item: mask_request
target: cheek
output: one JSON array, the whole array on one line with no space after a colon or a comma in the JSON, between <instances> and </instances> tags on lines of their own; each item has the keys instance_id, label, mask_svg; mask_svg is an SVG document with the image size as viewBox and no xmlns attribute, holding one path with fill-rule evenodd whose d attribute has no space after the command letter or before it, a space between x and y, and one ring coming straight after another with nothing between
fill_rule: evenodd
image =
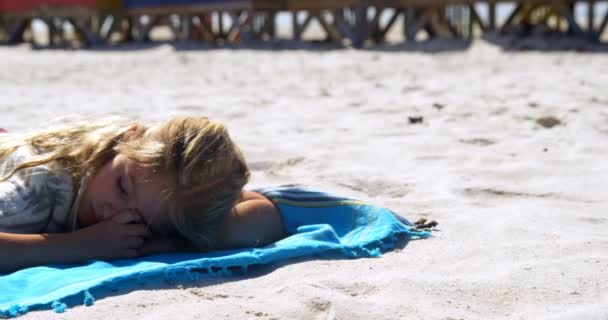
<instances>
[{"instance_id":1,"label":"cheek","mask_svg":"<svg viewBox=\"0 0 608 320\"><path fill-rule=\"evenodd\" d=\"M90 180L86 190L84 196L88 201L95 201L99 199L102 199L108 196L108 192L110 183L110 179L107 174L101 172Z\"/></svg>"}]
</instances>

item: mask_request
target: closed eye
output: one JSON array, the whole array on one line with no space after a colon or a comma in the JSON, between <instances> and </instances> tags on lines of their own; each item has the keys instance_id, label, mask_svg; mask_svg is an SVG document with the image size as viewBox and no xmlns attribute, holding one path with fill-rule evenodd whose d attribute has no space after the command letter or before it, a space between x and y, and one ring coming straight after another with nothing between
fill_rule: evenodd
<instances>
[{"instance_id":1,"label":"closed eye","mask_svg":"<svg viewBox=\"0 0 608 320\"><path fill-rule=\"evenodd\" d=\"M117 181L117 186L119 190L122 195L127 195L127 192L123 184L123 180L122 176L120 176Z\"/></svg>"}]
</instances>

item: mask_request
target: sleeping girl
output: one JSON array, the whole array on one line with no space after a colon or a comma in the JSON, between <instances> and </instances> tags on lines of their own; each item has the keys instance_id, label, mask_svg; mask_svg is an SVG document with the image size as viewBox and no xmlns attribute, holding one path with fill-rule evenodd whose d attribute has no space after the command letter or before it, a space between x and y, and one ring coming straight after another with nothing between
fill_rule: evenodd
<instances>
[{"instance_id":1,"label":"sleeping girl","mask_svg":"<svg viewBox=\"0 0 608 320\"><path fill-rule=\"evenodd\" d=\"M111 260L179 250L207 251L211 250L263 246L285 236L280 213L270 200L258 193L242 190L249 178L249 170L242 154L221 123L202 117L175 117L160 123L147 124L121 118L106 118L90 122L73 122L62 126L27 134L0 133L0 253L0 273L9 272L30 266L81 262L92 259Z\"/></svg>"}]
</instances>

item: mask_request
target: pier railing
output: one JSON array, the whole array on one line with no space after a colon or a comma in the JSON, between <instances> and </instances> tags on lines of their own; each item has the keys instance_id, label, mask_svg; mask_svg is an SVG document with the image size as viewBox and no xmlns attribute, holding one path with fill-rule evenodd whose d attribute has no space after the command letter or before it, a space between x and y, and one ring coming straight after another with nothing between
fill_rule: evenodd
<instances>
[{"instance_id":1,"label":"pier railing","mask_svg":"<svg viewBox=\"0 0 608 320\"><path fill-rule=\"evenodd\" d=\"M268 40L279 37L277 30L277 16L291 15L288 36L295 40L302 40L304 34L314 23L321 32L325 40L358 48L386 42L390 33L399 35L399 41L419 41L436 38L471 39L475 36L490 32L499 33L524 33L540 29L547 33L566 35L601 43L608 23L608 11L599 16L596 7L600 4L607 4L608 0L522 0L508 1L486 0L245 0L179 0L175 1L149 0L26 0L20 1L0 0L0 41L9 44L33 40L33 22L45 24L49 46L75 42L85 46L105 42L152 41L151 32L155 27L162 26L169 30L174 40L192 40L213 43L231 43ZM511 4L513 8L504 21L497 20L497 7L503 4ZM582 6L586 11L583 19L574 10ZM480 14L480 3L484 8L484 15Z\"/></svg>"}]
</instances>

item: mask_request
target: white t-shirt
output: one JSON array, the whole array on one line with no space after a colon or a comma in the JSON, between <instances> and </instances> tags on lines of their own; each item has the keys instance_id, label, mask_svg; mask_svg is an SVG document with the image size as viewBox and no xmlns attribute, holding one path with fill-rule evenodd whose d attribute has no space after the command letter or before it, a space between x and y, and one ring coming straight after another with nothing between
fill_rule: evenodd
<instances>
[{"instance_id":1,"label":"white t-shirt","mask_svg":"<svg viewBox=\"0 0 608 320\"><path fill-rule=\"evenodd\" d=\"M74 195L74 186L71 178L66 172L59 170L52 172L47 164L20 170L9 179L5 181L0 181L0 232L27 234L42 233L56 233L66 231L65 221L72 206ZM20 147L4 159L0 159L0 178L10 173L15 166L32 158L33 154L27 147Z\"/></svg>"}]
</instances>

